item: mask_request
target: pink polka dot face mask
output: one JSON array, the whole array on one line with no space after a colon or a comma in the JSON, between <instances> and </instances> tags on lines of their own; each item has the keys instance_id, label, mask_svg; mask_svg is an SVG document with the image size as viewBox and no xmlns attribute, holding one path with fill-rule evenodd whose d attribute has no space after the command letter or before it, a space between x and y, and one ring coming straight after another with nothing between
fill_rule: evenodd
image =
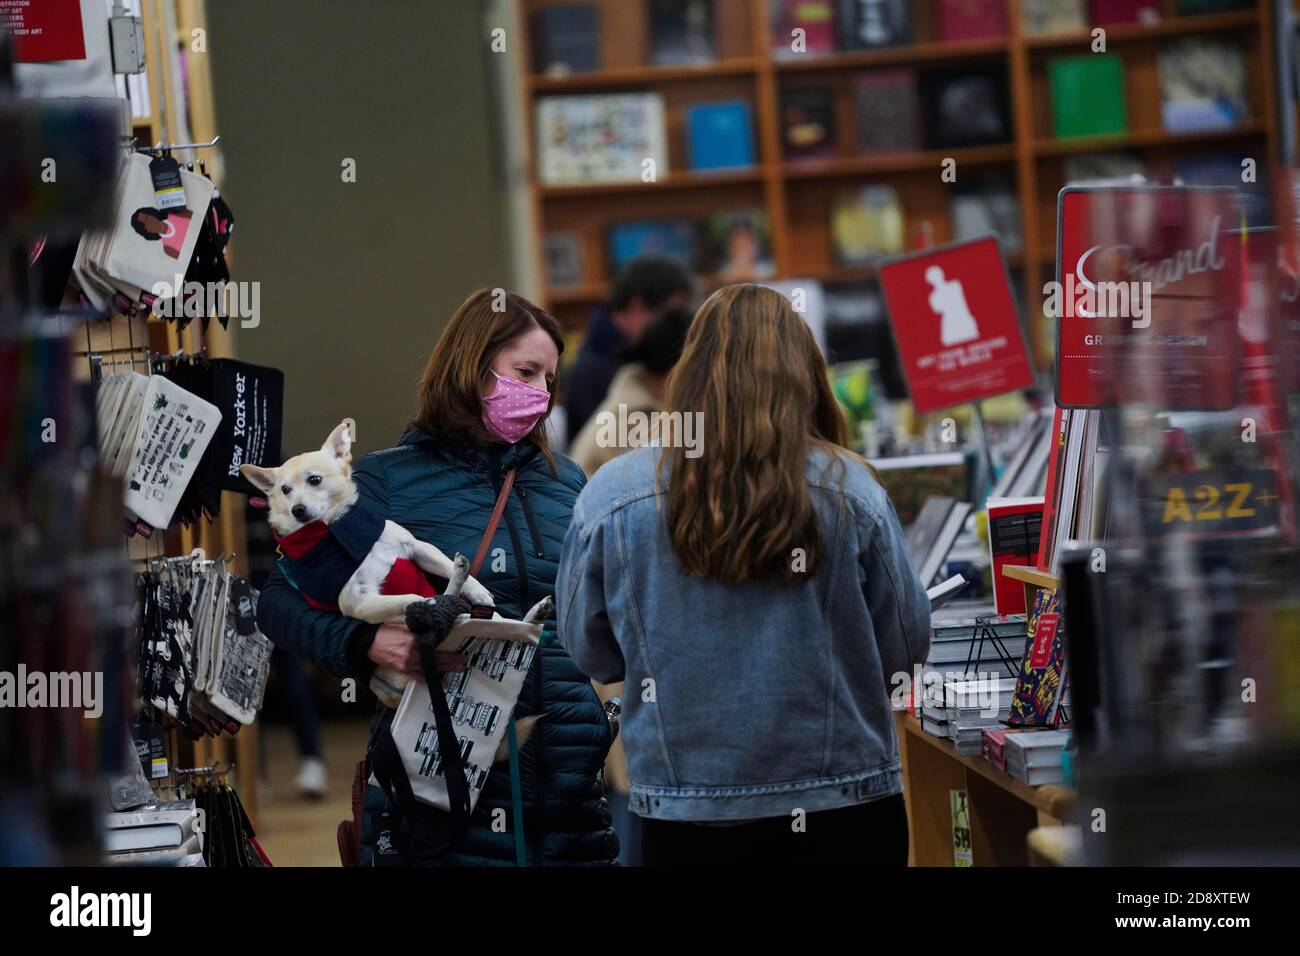
<instances>
[{"instance_id":1,"label":"pink polka dot face mask","mask_svg":"<svg viewBox=\"0 0 1300 956\"><path fill-rule=\"evenodd\" d=\"M490 436L505 443L514 444L531 432L536 425L546 414L550 400L550 392L491 371L497 380L494 390L482 400L483 409L482 418L483 425Z\"/></svg>"}]
</instances>

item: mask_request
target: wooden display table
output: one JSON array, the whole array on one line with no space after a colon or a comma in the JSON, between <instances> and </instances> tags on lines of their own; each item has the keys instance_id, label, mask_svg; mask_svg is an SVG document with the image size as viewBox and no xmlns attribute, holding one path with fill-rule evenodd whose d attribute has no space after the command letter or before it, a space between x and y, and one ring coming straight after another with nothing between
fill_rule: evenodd
<instances>
[{"instance_id":1,"label":"wooden display table","mask_svg":"<svg viewBox=\"0 0 1300 956\"><path fill-rule=\"evenodd\" d=\"M1002 773L982 757L958 757L952 741L925 733L914 714L901 712L896 714L910 827L912 866L954 866L950 790L964 789L967 793L974 865L981 866L1027 866L1030 861L1027 842L1029 832L1039 826L1059 824L1072 818L1077 795L1072 789L1056 786L1032 787Z\"/></svg>"}]
</instances>

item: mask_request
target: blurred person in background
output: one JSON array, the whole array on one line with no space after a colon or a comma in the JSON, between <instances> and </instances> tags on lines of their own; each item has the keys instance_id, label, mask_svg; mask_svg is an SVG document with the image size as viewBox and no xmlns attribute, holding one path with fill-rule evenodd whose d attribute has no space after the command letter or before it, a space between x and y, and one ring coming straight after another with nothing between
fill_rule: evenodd
<instances>
[{"instance_id":1,"label":"blurred person in background","mask_svg":"<svg viewBox=\"0 0 1300 956\"><path fill-rule=\"evenodd\" d=\"M641 859L644 865L907 865L908 827L890 693L893 677L924 661L929 645L929 600L912 566L894 510L866 461L849 451L846 423L830 389L824 360L808 327L779 292L755 285L734 285L715 292L698 310L667 388L670 412L702 413L702 455L665 436L662 447L642 447L605 463L580 494L565 542L557 582L561 637L578 666L596 681L628 681L622 712L631 810L642 818Z\"/></svg>"},{"instance_id":2,"label":"blurred person in background","mask_svg":"<svg viewBox=\"0 0 1300 956\"><path fill-rule=\"evenodd\" d=\"M565 378L564 388L567 435L576 436L603 401L615 375L624 362L624 352L639 342L645 330L657 316L668 310L688 306L693 290L692 276L677 260L657 255L644 255L629 261L616 276L611 300L593 313L577 357Z\"/></svg>"},{"instance_id":3,"label":"blurred person in background","mask_svg":"<svg viewBox=\"0 0 1300 956\"><path fill-rule=\"evenodd\" d=\"M655 319L646 329L637 343L621 355L625 364L616 372L605 399L572 441L568 452L589 477L605 462L635 446L611 441L610 423L635 413L651 416L665 408L665 388L668 374L679 358L691 319L690 312L684 309L672 309Z\"/></svg>"}]
</instances>

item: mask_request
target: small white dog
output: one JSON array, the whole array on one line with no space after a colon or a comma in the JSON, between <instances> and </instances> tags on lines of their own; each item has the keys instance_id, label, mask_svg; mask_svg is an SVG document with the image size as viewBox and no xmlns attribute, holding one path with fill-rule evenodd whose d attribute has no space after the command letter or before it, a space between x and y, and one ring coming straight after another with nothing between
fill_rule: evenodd
<instances>
[{"instance_id":1,"label":"small white dog","mask_svg":"<svg viewBox=\"0 0 1300 956\"><path fill-rule=\"evenodd\" d=\"M445 595L459 595L472 604L494 606L492 594L468 573L469 562L459 553L454 561L437 548L418 539L401 526L358 504L359 491L352 479L349 424L346 420L334 429L320 450L297 455L273 470L244 463L240 473L267 496L270 525L287 560L285 570L302 595L315 607L339 610L347 616L375 624L404 622L407 605L435 595L424 573L448 579ZM377 668L369 686L389 707L397 707L409 677L390 668ZM549 596L533 607L523 619L527 624L545 619L554 605ZM408 589L402 593L380 593L385 585ZM526 735L525 721L518 722L521 737Z\"/></svg>"}]
</instances>

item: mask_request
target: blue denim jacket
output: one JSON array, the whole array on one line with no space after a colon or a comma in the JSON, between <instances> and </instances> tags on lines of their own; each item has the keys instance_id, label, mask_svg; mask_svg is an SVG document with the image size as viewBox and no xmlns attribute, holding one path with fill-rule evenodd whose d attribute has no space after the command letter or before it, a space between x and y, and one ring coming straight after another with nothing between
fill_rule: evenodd
<instances>
[{"instance_id":1,"label":"blue denim jacket","mask_svg":"<svg viewBox=\"0 0 1300 956\"><path fill-rule=\"evenodd\" d=\"M622 726L628 758L631 810L646 818L686 821L743 820L841 808L899 793L902 789L898 748L890 701L890 677L924 661L929 645L929 601L911 566L896 515L885 493L859 458L813 451L806 476L821 531L823 560L815 576L787 588L774 581L729 585L689 575L681 568L668 537L655 477L659 448L642 448L616 458L598 470L578 498L564 544L556 587L560 638L581 670L600 682L626 681Z\"/></svg>"}]
</instances>

